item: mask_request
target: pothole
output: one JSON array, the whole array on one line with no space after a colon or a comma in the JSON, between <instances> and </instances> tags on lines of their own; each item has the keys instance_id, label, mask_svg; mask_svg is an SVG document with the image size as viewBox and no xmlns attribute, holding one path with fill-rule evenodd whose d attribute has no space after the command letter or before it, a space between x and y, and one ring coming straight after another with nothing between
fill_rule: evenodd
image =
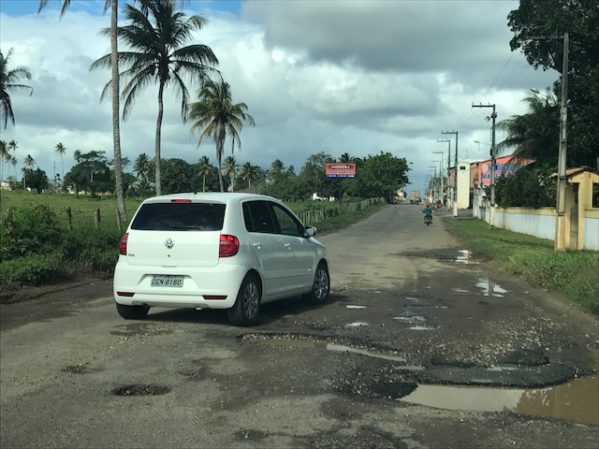
<instances>
[{"instance_id":1,"label":"pothole","mask_svg":"<svg viewBox=\"0 0 599 449\"><path fill-rule=\"evenodd\" d=\"M75 374L80 375L85 374L88 372L88 368L89 362L84 362L86 363L81 363L73 365L68 365L62 369L63 372L71 374Z\"/></svg>"},{"instance_id":2,"label":"pothole","mask_svg":"<svg viewBox=\"0 0 599 449\"><path fill-rule=\"evenodd\" d=\"M162 326L158 326L152 323L145 323L134 323L116 326L118 329L110 332L113 335L126 337L141 336L155 336L172 334L174 332L172 330Z\"/></svg>"},{"instance_id":3,"label":"pothole","mask_svg":"<svg viewBox=\"0 0 599 449\"><path fill-rule=\"evenodd\" d=\"M168 387L163 385L147 384L132 384L128 385L117 387L112 390L112 394L119 396L129 397L130 396L148 396L161 395L169 393L172 390Z\"/></svg>"},{"instance_id":4,"label":"pothole","mask_svg":"<svg viewBox=\"0 0 599 449\"><path fill-rule=\"evenodd\" d=\"M443 409L489 412L498 412L507 411L530 416L560 418L577 423L599 426L599 410L596 399L599 395L599 376L594 376L576 379L564 384L542 389L518 389L483 387L434 385L418 385L416 389L408 395L401 398L402 402Z\"/></svg>"},{"instance_id":5,"label":"pothole","mask_svg":"<svg viewBox=\"0 0 599 449\"><path fill-rule=\"evenodd\" d=\"M504 297L504 294L509 292L498 284L494 282L487 278L478 278L476 285L481 290L483 295L485 296L500 297Z\"/></svg>"},{"instance_id":6,"label":"pothole","mask_svg":"<svg viewBox=\"0 0 599 449\"><path fill-rule=\"evenodd\" d=\"M272 346L305 349L319 349L339 353L345 353L356 354L368 357L403 363L407 360L396 351L383 350L379 348L358 347L354 345L336 343L325 339L303 334L261 334L245 334L241 337L241 341L244 341ZM422 367L405 367L407 368L420 369Z\"/></svg>"}]
</instances>

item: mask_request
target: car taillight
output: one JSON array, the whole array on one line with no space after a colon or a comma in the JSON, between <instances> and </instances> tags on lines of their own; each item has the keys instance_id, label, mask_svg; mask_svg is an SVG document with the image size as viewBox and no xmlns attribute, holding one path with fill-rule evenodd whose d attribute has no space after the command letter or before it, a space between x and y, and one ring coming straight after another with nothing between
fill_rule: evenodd
<instances>
[{"instance_id":1,"label":"car taillight","mask_svg":"<svg viewBox=\"0 0 599 449\"><path fill-rule=\"evenodd\" d=\"M190 203L193 201L189 199L173 199L172 198L171 203Z\"/></svg>"},{"instance_id":2,"label":"car taillight","mask_svg":"<svg viewBox=\"0 0 599 449\"><path fill-rule=\"evenodd\" d=\"M220 238L219 257L229 257L233 256L237 254L239 250L239 241L237 237L232 235L221 234Z\"/></svg>"},{"instance_id":3,"label":"car taillight","mask_svg":"<svg viewBox=\"0 0 599 449\"><path fill-rule=\"evenodd\" d=\"M127 249L128 233L125 233L121 238L119 244L119 254L123 255L127 255Z\"/></svg>"}]
</instances>

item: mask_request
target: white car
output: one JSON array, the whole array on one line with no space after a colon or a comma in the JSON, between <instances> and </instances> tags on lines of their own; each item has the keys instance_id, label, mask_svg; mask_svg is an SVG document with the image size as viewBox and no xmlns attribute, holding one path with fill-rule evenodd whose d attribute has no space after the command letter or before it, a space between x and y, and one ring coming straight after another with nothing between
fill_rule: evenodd
<instances>
[{"instance_id":1,"label":"white car","mask_svg":"<svg viewBox=\"0 0 599 449\"><path fill-rule=\"evenodd\" d=\"M119 245L119 259L114 272L113 292L118 313L125 319L143 319L151 307L228 309L231 322L237 325L251 325L257 322L261 303L301 295L316 303L324 303L329 295L330 281L326 248L314 238L316 228L304 225L281 201L268 196L238 193L187 193L149 198L140 205Z\"/></svg>"}]
</instances>

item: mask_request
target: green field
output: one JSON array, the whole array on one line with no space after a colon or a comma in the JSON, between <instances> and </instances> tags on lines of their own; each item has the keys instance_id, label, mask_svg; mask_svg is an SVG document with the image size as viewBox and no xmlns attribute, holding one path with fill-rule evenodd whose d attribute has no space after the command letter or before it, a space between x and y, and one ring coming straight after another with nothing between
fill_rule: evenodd
<instances>
[{"instance_id":1,"label":"green field","mask_svg":"<svg viewBox=\"0 0 599 449\"><path fill-rule=\"evenodd\" d=\"M486 223L480 220L471 219L469 220L446 220L447 226L468 242L475 254L495 261L506 271L523 277L533 285L557 292L568 299L578 304L584 309L599 315L599 253L590 251L574 251L556 252L552 241L538 238L497 228L493 229Z\"/></svg>"}]
</instances>

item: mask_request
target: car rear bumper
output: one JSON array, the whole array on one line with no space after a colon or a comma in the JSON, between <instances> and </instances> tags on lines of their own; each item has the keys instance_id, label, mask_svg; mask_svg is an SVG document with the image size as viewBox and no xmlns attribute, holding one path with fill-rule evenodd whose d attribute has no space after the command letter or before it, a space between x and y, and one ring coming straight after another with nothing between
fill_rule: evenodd
<instances>
[{"instance_id":1,"label":"car rear bumper","mask_svg":"<svg viewBox=\"0 0 599 449\"><path fill-rule=\"evenodd\" d=\"M116 302L123 305L147 305L153 307L226 309L233 306L241 283L248 269L244 266L219 264L217 268L161 267L158 274L155 267L137 266L119 261L115 269L113 285L113 294ZM168 275L183 276L183 287L151 287L151 281L154 275Z\"/></svg>"}]
</instances>

